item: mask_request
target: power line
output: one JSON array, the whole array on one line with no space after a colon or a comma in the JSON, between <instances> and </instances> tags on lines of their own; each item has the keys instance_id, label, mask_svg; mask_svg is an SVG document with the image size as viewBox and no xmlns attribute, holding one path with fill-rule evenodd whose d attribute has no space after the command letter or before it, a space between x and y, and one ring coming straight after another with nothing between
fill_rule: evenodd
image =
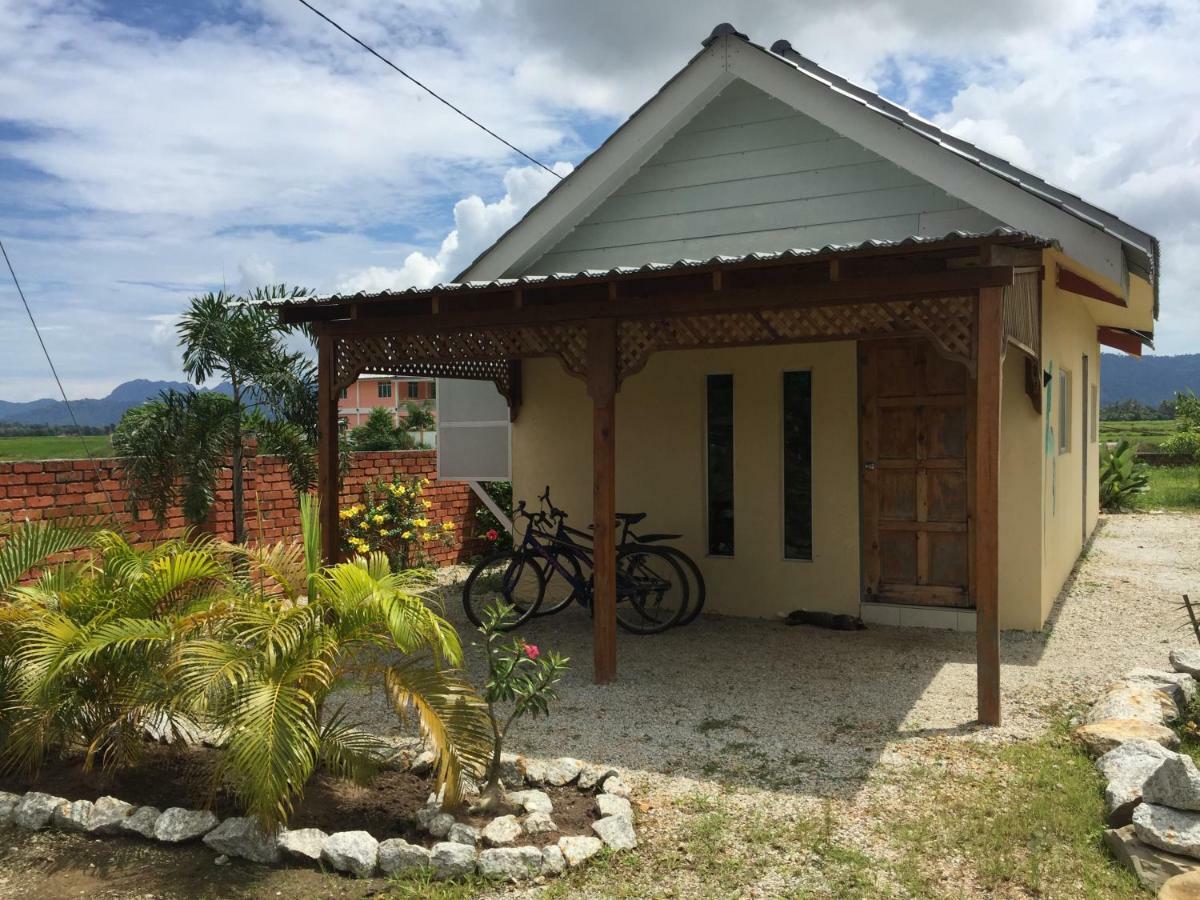
<instances>
[{"instance_id":1,"label":"power line","mask_svg":"<svg viewBox=\"0 0 1200 900\"><path fill-rule=\"evenodd\" d=\"M0 240L0 253L3 257L15 286L64 402L74 426L82 448L86 456L92 463L97 475L97 487L104 493L111 513L114 517L118 514L110 493L104 485L105 478L83 435L73 408L69 400L38 326L2 240Z\"/></svg>"},{"instance_id":2,"label":"power line","mask_svg":"<svg viewBox=\"0 0 1200 900\"><path fill-rule=\"evenodd\" d=\"M531 162L558 178L563 179L561 175L539 160L519 148L471 116L463 110L408 73L329 17L306 0L298 0L299 3L307 8L334 28L401 75L462 117Z\"/></svg>"}]
</instances>

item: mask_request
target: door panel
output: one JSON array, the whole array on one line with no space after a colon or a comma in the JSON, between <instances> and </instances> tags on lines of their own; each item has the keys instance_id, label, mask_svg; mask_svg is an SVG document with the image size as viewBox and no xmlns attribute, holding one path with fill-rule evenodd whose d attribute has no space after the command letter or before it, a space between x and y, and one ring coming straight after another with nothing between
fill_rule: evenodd
<instances>
[{"instance_id":1,"label":"door panel","mask_svg":"<svg viewBox=\"0 0 1200 900\"><path fill-rule=\"evenodd\" d=\"M860 342L861 431L863 468L864 600L926 605L969 607L970 551L968 532L972 500L969 468L974 386L964 366L941 357L926 341L916 340Z\"/></svg>"}]
</instances>

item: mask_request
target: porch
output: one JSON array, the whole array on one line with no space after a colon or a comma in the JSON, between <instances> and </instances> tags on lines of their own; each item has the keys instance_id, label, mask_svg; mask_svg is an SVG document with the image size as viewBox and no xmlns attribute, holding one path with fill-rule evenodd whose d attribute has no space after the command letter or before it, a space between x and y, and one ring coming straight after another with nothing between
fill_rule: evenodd
<instances>
[{"instance_id":1,"label":"porch","mask_svg":"<svg viewBox=\"0 0 1200 900\"><path fill-rule=\"evenodd\" d=\"M286 321L311 323L318 335L322 435L320 483L327 557L335 556L337 544L336 399L338 390L364 371L491 380L508 400L513 421L520 422L526 360L550 357L586 385L592 428L591 504L596 536L595 609L592 625L593 679L600 685L615 679L617 666L613 516L616 509L618 392L659 353L851 341L868 348L876 342L919 338L963 377L959 398L969 407L970 433L964 443L960 489L968 496L967 514L955 540L961 545L963 586L946 604L974 608L978 719L990 725L999 722L998 515L1001 366L1010 344L1028 356L1026 385L1031 403L1040 404L1039 327L1042 252L1049 242L1004 229L992 234L773 254L559 276L535 277L288 304L280 312ZM863 590L868 598L888 574L874 570L870 552L888 538L863 505ZM949 529L911 528L913 579L932 558L929 546ZM928 481L921 478L913 501L929 503ZM861 460L873 463L867 441Z\"/></svg>"}]
</instances>

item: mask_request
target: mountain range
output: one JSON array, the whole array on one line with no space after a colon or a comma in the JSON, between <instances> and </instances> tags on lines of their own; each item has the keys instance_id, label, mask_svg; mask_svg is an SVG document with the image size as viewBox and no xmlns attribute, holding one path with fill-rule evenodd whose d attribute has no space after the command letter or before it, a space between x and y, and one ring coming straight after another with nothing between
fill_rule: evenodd
<instances>
[{"instance_id":1,"label":"mountain range","mask_svg":"<svg viewBox=\"0 0 1200 900\"><path fill-rule=\"evenodd\" d=\"M1200 394L1200 353L1169 356L1148 356L1140 358L1105 353L1102 358L1101 405L1130 399L1153 405L1172 398L1177 391L1191 390ZM106 397L98 399L79 399L72 402L79 425L103 426L116 424L126 410L156 397L165 390L189 390L193 387L183 382L138 379L120 384ZM28 425L70 425L72 420L63 401L48 398L24 402L0 401L0 422ZM216 389L227 393L229 387L222 385Z\"/></svg>"}]
</instances>

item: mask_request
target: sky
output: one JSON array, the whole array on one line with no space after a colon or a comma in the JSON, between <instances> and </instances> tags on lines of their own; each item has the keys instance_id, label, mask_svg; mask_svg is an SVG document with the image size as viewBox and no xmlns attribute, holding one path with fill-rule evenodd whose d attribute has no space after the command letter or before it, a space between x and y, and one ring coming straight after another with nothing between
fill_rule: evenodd
<instances>
[{"instance_id":1,"label":"sky","mask_svg":"<svg viewBox=\"0 0 1200 900\"><path fill-rule=\"evenodd\" d=\"M100 396L130 378L181 379L173 323L194 293L283 281L324 292L425 285L452 278L557 180L438 104L292 0L0 0L0 232L71 397ZM566 174L694 54L714 25L727 19L764 46L784 36L803 54L1159 236L1163 255L1158 353L1200 352L1200 258L1193 251L1200 229L1200 1L1008 0L999 16L993 5L955 0L771 0L749 4L697 0L413 0L313 0L327 14L559 174ZM57 394L12 285L0 282L0 399L28 400Z\"/></svg>"}]
</instances>

